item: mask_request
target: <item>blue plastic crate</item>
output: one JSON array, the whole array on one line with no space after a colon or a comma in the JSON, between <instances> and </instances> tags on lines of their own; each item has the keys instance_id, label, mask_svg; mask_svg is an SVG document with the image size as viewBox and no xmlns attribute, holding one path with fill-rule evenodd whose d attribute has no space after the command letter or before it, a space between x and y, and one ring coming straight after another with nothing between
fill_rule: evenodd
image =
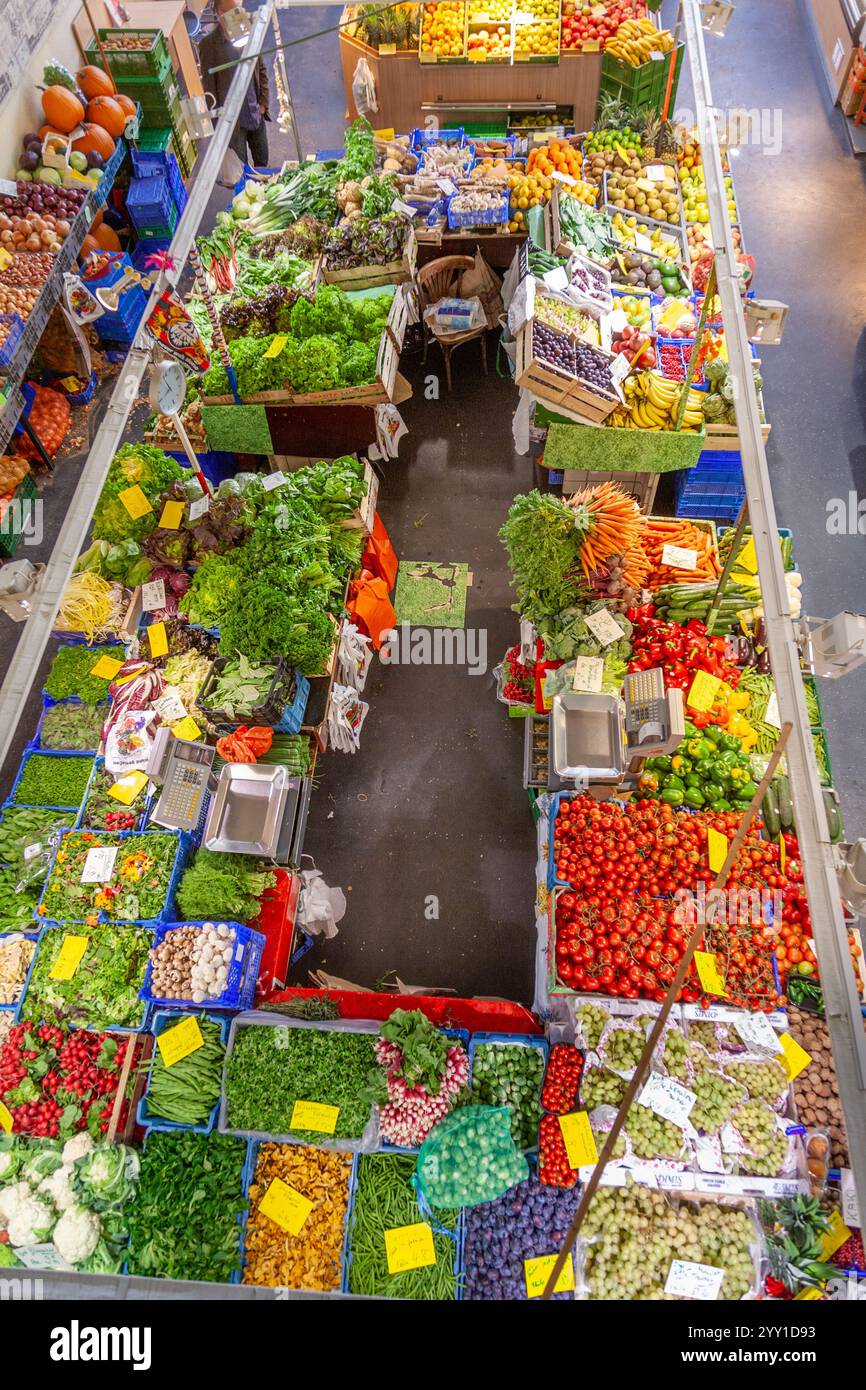
<instances>
[{"instance_id":1,"label":"blue plastic crate","mask_svg":"<svg viewBox=\"0 0 866 1390\"><path fill-rule=\"evenodd\" d=\"M226 926L234 928L236 935L233 955L225 990L220 997L206 1001L208 1012L239 1011L252 1008L261 959L266 939L263 935L239 923L227 921ZM168 999L153 995L151 991L152 966L149 962L140 997L157 1006L186 1011L200 1011L205 1005L191 1001ZM183 925L204 926L203 921L191 922L174 920L164 922L156 928L155 946L159 944L169 931Z\"/></svg>"},{"instance_id":2,"label":"blue plastic crate","mask_svg":"<svg viewBox=\"0 0 866 1390\"><path fill-rule=\"evenodd\" d=\"M160 833L172 836L177 842L177 848L167 888L164 906L158 916L145 919L128 919L109 917L103 912L99 913L99 922L111 921L119 925L139 925L154 929L159 923L173 920L174 901L178 886L194 843L192 835L181 832L174 832L160 827ZM97 845L102 837L123 843L131 838L140 839L149 832L132 831L110 832L87 832L93 836ZM52 918L46 914L37 917L45 925L80 925L80 922L72 923L65 919ZM45 904L45 893L54 865L53 859L40 900L40 907ZM66 834L77 834L82 833L74 828ZM57 848L61 846L66 836L63 835Z\"/></svg>"},{"instance_id":3,"label":"blue plastic crate","mask_svg":"<svg viewBox=\"0 0 866 1390\"><path fill-rule=\"evenodd\" d=\"M239 470L237 457L234 452L222 451L207 451L203 452L195 451L202 471L209 482L216 488L227 478L232 478ZM186 454L178 451L166 451L169 457L174 459L184 467L190 468L190 462Z\"/></svg>"},{"instance_id":4,"label":"blue plastic crate","mask_svg":"<svg viewBox=\"0 0 866 1390\"><path fill-rule=\"evenodd\" d=\"M183 1124L160 1117L151 1117L148 1110L147 1099L150 1087L151 1073L149 1073L144 1094L139 1102L136 1115L137 1123L147 1130L188 1130L195 1133L208 1134L213 1131L219 1110L219 1097L215 1103L207 1121L200 1125ZM165 1010L154 1010L150 1020L150 1028L155 1038L168 1027L181 1022L190 1015L184 1012ZM228 1037L229 1021L227 1017L214 1014L200 1007L196 1016L203 1016L220 1025L220 1039L225 1047Z\"/></svg>"},{"instance_id":5,"label":"blue plastic crate","mask_svg":"<svg viewBox=\"0 0 866 1390\"><path fill-rule=\"evenodd\" d=\"M174 204L166 172L145 177L134 177L130 182L126 197L126 208L132 222L135 227L157 224L161 225L168 224Z\"/></svg>"},{"instance_id":6,"label":"blue plastic crate","mask_svg":"<svg viewBox=\"0 0 866 1390\"><path fill-rule=\"evenodd\" d=\"M342 1274L342 1293L350 1294L349 1280L352 1257L352 1236L357 1195L359 1169L361 1161L370 1155L358 1154L353 1169L353 1178L350 1182L349 1202L347 1214L347 1227ZM458 1217L455 1233L448 1232L452 1239L454 1247L455 1300L459 1301L461 1297L464 1224L463 1211ZM425 1220L424 1214L418 1205L418 1222ZM401 1155L395 1154L390 1156L396 1161ZM438 1226L435 1228L438 1234L443 1228ZM432 1220L435 1224L435 1213Z\"/></svg>"},{"instance_id":7,"label":"blue plastic crate","mask_svg":"<svg viewBox=\"0 0 866 1390\"><path fill-rule=\"evenodd\" d=\"M357 1171L358 1155L347 1155L351 1160L349 1171L346 1208L344 1219L339 1281L333 1292L339 1292L342 1286L344 1272L346 1267L346 1250L348 1238L348 1226L357 1180ZM244 1190L248 1203L248 1214L251 1209L249 1198L250 1189L255 1179L258 1156L261 1144L269 1141L253 1139L248 1141L248 1156L244 1180ZM243 1269L246 1263L245 1242L242 1254L243 1263L238 1282L243 1282Z\"/></svg>"},{"instance_id":8,"label":"blue plastic crate","mask_svg":"<svg viewBox=\"0 0 866 1390\"><path fill-rule=\"evenodd\" d=\"M238 1143L244 1144L245 1152L240 1177L241 1197L246 1198L249 1188L250 1156L251 1142L237 1139ZM239 1233L238 1253L242 1261L249 1203L245 1203L237 1218ZM231 1273L228 1283L235 1286L241 1282L242 1274L242 1264ZM142 1144L142 1152L146 1148L149 1136L156 1133L165 1132L161 1127L153 1126L145 1132ZM128 1272L125 1266L123 1273ZM203 1142L208 1138L204 1135ZM188 1132L198 1132L192 1130ZM234 1138L238 1136L228 1136Z\"/></svg>"},{"instance_id":9,"label":"blue plastic crate","mask_svg":"<svg viewBox=\"0 0 866 1390\"><path fill-rule=\"evenodd\" d=\"M150 1005L143 1005L140 1023L134 1026L113 1024L91 1028L91 1024L82 1024L66 1018L61 1020L67 1028L85 1031L100 1031L128 1035L138 1034L148 1031L150 1020ZM48 944L56 933L79 934L70 929L87 925L83 923L55 922L44 921L41 925L36 955L28 973L27 985L42 949L48 949ZM15 1011L15 1022L21 1022L25 1016L24 1007L27 992L23 991ZM45 1022L57 1023L58 1019L53 1016ZM137 924L121 923L123 927Z\"/></svg>"},{"instance_id":10,"label":"blue plastic crate","mask_svg":"<svg viewBox=\"0 0 866 1390\"><path fill-rule=\"evenodd\" d=\"M277 733L292 734L299 732L302 726L308 700L310 687L309 680L298 671L294 671L294 675L296 691L293 702L284 708L279 722L272 726Z\"/></svg>"},{"instance_id":11,"label":"blue plastic crate","mask_svg":"<svg viewBox=\"0 0 866 1390\"><path fill-rule=\"evenodd\" d=\"M243 191L246 183L249 179L256 179L261 181L263 176L266 178L278 174L280 168L256 168L244 163L242 176L234 186L234 194L236 195ZM329 153L325 151L324 155L317 153L315 162L319 162L324 157L331 157ZM333 157L340 159L344 156L342 150Z\"/></svg>"},{"instance_id":12,"label":"blue plastic crate","mask_svg":"<svg viewBox=\"0 0 866 1390\"><path fill-rule=\"evenodd\" d=\"M318 163L342 160L345 156L345 148L334 148L332 149L320 149L316 151L315 160Z\"/></svg>"},{"instance_id":13,"label":"blue plastic crate","mask_svg":"<svg viewBox=\"0 0 866 1390\"><path fill-rule=\"evenodd\" d=\"M24 322L16 312L11 314L0 314L0 328L6 328L6 336L0 347L0 367L7 367L11 365L24 334Z\"/></svg>"},{"instance_id":14,"label":"blue plastic crate","mask_svg":"<svg viewBox=\"0 0 866 1390\"><path fill-rule=\"evenodd\" d=\"M130 254L134 268L143 274L151 274L153 269L146 265L147 258L158 252L163 252L169 250L171 243L171 238L146 238L138 241Z\"/></svg>"},{"instance_id":15,"label":"blue plastic crate","mask_svg":"<svg viewBox=\"0 0 866 1390\"><path fill-rule=\"evenodd\" d=\"M43 803L21 802L16 799L16 794L28 763L35 756L46 758L60 757L67 761L71 755L63 753L56 754L51 750L29 750L24 754L9 795L7 805L26 806L42 805ZM79 813L83 802L83 798L75 806L65 805L66 806L50 805L44 808ZM91 765L91 772L87 782L89 788L93 760L92 755L85 753L72 753L71 757L77 757Z\"/></svg>"},{"instance_id":16,"label":"blue plastic crate","mask_svg":"<svg viewBox=\"0 0 866 1390\"><path fill-rule=\"evenodd\" d=\"M22 983L18 998L14 1003L0 1005L0 1014L12 1014L14 1023L18 1021L19 1012L24 1001L36 961L39 940L41 936L41 929L35 928L29 923L24 923L21 928L4 927L0 934L0 945L4 938L22 936L33 942L36 947Z\"/></svg>"},{"instance_id":17,"label":"blue plastic crate","mask_svg":"<svg viewBox=\"0 0 866 1390\"><path fill-rule=\"evenodd\" d=\"M508 221L509 207L509 193L507 189L501 191L499 207L478 211L454 209L453 203L458 194L451 195L447 201L447 217L449 228L455 228L500 225Z\"/></svg>"},{"instance_id":18,"label":"blue plastic crate","mask_svg":"<svg viewBox=\"0 0 866 1390\"><path fill-rule=\"evenodd\" d=\"M298 934L301 940L301 944L297 946L290 956L289 964L292 966L296 965L316 944L316 939L299 929Z\"/></svg>"},{"instance_id":19,"label":"blue plastic crate","mask_svg":"<svg viewBox=\"0 0 866 1390\"><path fill-rule=\"evenodd\" d=\"M93 201L94 209L97 210L105 205L115 177L123 161L126 151L126 145L122 139L117 139L114 152L103 167L102 174L93 195Z\"/></svg>"},{"instance_id":20,"label":"blue plastic crate","mask_svg":"<svg viewBox=\"0 0 866 1390\"><path fill-rule=\"evenodd\" d=\"M47 710L54 707L56 703L65 703L43 699L41 712L33 738L28 742L26 751L42 751L65 757L87 755L95 757L99 749L95 748L88 750L57 750L43 747L41 742L42 730ZM109 706L107 701L103 708L107 714Z\"/></svg>"},{"instance_id":21,"label":"blue plastic crate","mask_svg":"<svg viewBox=\"0 0 866 1390\"><path fill-rule=\"evenodd\" d=\"M546 1038L539 1035L525 1035L513 1033L487 1032L477 1032L472 1035L469 1045L470 1076L474 1069L475 1057L479 1046L487 1044L499 1045L503 1044L516 1045L533 1048L541 1052L542 1064L538 1090L538 1105L541 1112L541 1091L543 1087L550 1047ZM524 1152L531 1152L538 1147L537 1142Z\"/></svg>"},{"instance_id":22,"label":"blue plastic crate","mask_svg":"<svg viewBox=\"0 0 866 1390\"><path fill-rule=\"evenodd\" d=\"M467 1029L437 1029L448 1038L461 1042L468 1057L470 1053L470 1035ZM420 1146L412 1148L393 1144L384 1139L380 1139L380 1150L384 1152L404 1154L417 1154L420 1150ZM467 1084L471 1083L471 1062L470 1064Z\"/></svg>"},{"instance_id":23,"label":"blue plastic crate","mask_svg":"<svg viewBox=\"0 0 866 1390\"><path fill-rule=\"evenodd\" d=\"M409 148L414 153L436 144L456 145L461 148L465 145L465 130L462 126L430 130L417 128L411 131Z\"/></svg>"}]
</instances>

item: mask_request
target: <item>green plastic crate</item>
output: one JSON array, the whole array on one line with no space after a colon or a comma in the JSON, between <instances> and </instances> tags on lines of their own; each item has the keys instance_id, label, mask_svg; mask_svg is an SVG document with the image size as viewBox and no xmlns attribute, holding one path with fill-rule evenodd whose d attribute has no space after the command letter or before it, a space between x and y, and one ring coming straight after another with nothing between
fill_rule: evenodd
<instances>
[{"instance_id":1,"label":"green plastic crate","mask_svg":"<svg viewBox=\"0 0 866 1390\"><path fill-rule=\"evenodd\" d=\"M172 68L170 52L163 32L158 29L123 29L123 35L128 38L145 36L151 41L148 48L130 48L126 50L106 50L106 55L112 76L118 81L122 78L159 78ZM85 52L88 63L104 68L104 63L97 41L94 37L86 46ZM118 31L114 29L99 29L98 36L103 43L116 38Z\"/></svg>"},{"instance_id":2,"label":"green plastic crate","mask_svg":"<svg viewBox=\"0 0 866 1390\"><path fill-rule=\"evenodd\" d=\"M177 206L173 206L168 224L138 225L135 230L139 239L168 239L172 237L177 224L178 216Z\"/></svg>"},{"instance_id":3,"label":"green plastic crate","mask_svg":"<svg viewBox=\"0 0 866 1390\"><path fill-rule=\"evenodd\" d=\"M14 507L13 503L35 500L38 496L38 490L32 477L28 474L21 481L15 491L12 500L3 512L2 522L0 522L0 556L10 558L15 554L24 530L23 521L23 510L19 507Z\"/></svg>"},{"instance_id":4,"label":"green plastic crate","mask_svg":"<svg viewBox=\"0 0 866 1390\"><path fill-rule=\"evenodd\" d=\"M652 105L661 111L667 87L670 54L666 52L661 60L651 60L636 68L604 52L600 88L600 95L612 96L633 106L645 106ZM684 52L684 43L677 46L674 76L671 90L670 107L671 112L676 97Z\"/></svg>"}]
</instances>

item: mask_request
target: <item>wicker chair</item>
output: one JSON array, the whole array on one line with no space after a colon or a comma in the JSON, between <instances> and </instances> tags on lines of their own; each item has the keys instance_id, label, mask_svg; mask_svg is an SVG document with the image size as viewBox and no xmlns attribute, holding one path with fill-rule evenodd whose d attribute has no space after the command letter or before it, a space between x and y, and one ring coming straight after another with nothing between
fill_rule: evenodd
<instances>
[{"instance_id":1,"label":"wicker chair","mask_svg":"<svg viewBox=\"0 0 866 1390\"><path fill-rule=\"evenodd\" d=\"M469 330L452 333L431 329L423 320L423 311L444 298L458 297L463 272L474 265L474 260L471 256L452 255L435 259L419 269L417 275L420 296L423 331L423 353L422 362L426 362L429 343L434 340L439 344L444 358L448 390L452 390L451 367L451 354L455 348L476 339L480 341L484 373L487 374L486 324Z\"/></svg>"}]
</instances>

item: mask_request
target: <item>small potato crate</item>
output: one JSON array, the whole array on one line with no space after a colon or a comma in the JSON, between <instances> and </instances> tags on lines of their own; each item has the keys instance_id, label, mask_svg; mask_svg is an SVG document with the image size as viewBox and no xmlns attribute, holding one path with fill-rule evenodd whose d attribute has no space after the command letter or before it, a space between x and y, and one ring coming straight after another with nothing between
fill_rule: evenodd
<instances>
[{"instance_id":1,"label":"small potato crate","mask_svg":"<svg viewBox=\"0 0 866 1390\"><path fill-rule=\"evenodd\" d=\"M322 262L321 278L325 283L338 285L346 291L357 290L407 282L414 280L417 268L417 240L412 222L408 222L401 259L380 265L374 264L346 269L328 267L324 257Z\"/></svg>"},{"instance_id":2,"label":"small potato crate","mask_svg":"<svg viewBox=\"0 0 866 1390\"><path fill-rule=\"evenodd\" d=\"M539 399L555 407L557 412L576 422L600 427L604 421L622 401L621 395L615 393L608 397L596 393L576 377L565 376L545 362L534 357L533 334L533 319L519 329L516 341L516 364L515 381L518 386L528 388ZM613 362L614 356L595 349Z\"/></svg>"},{"instance_id":3,"label":"small potato crate","mask_svg":"<svg viewBox=\"0 0 866 1390\"><path fill-rule=\"evenodd\" d=\"M190 999L170 999L155 995L152 990L153 963L148 962L144 982L139 994L141 999L164 1008L192 1011L239 1011L252 1008L260 963L265 944L265 936L238 922L227 922L224 924L235 931L233 956L229 968L226 986L222 994L216 998L197 1003ZM160 924L155 929L154 947L158 946L169 932L184 926L204 927L204 921L187 922L174 921ZM218 926L223 923L213 922Z\"/></svg>"},{"instance_id":4,"label":"small potato crate","mask_svg":"<svg viewBox=\"0 0 866 1390\"><path fill-rule=\"evenodd\" d=\"M85 49L87 63L104 68L100 44L105 51L112 76L116 79L128 77L161 79L171 68L171 58L166 38L161 29L98 29L98 38L91 39Z\"/></svg>"}]
</instances>

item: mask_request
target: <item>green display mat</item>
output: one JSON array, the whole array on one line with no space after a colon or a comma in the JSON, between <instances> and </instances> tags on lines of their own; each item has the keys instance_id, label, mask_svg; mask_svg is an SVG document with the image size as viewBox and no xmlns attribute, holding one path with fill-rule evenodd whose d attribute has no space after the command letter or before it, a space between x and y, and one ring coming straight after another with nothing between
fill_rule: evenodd
<instances>
[{"instance_id":1,"label":"green display mat","mask_svg":"<svg viewBox=\"0 0 866 1390\"><path fill-rule=\"evenodd\" d=\"M464 625L469 572L468 564L452 564L423 561L415 562L401 558L394 601L398 624L434 627L460 627Z\"/></svg>"},{"instance_id":2,"label":"green display mat","mask_svg":"<svg viewBox=\"0 0 866 1390\"><path fill-rule=\"evenodd\" d=\"M615 428L597 428L566 421L552 413L536 405L536 423L550 424L544 452L544 463L547 468L584 470L594 472L643 472L657 474L694 467L705 444L705 433L678 433L671 431L650 431Z\"/></svg>"},{"instance_id":3,"label":"green display mat","mask_svg":"<svg viewBox=\"0 0 866 1390\"><path fill-rule=\"evenodd\" d=\"M201 406L202 422L210 448L215 451L234 452L269 455L276 452L273 446L265 406L260 404Z\"/></svg>"}]
</instances>

